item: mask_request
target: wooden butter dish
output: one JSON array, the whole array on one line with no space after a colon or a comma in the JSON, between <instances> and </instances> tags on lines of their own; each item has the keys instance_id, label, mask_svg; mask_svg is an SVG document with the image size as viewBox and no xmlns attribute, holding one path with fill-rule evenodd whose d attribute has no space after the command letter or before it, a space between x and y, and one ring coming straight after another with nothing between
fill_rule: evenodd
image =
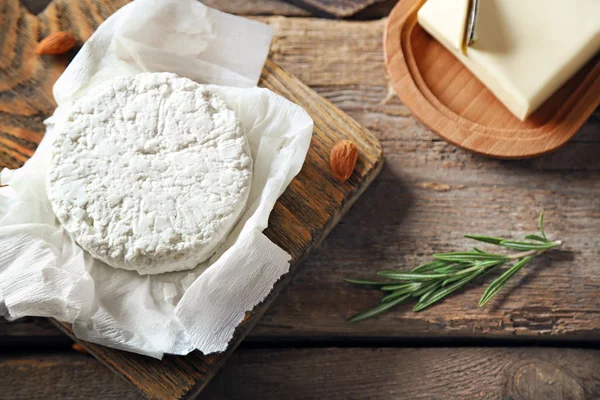
<instances>
[{"instance_id":1,"label":"wooden butter dish","mask_svg":"<svg viewBox=\"0 0 600 400\"><path fill-rule=\"evenodd\" d=\"M596 54L583 68L555 93L535 112L524 122L518 119L457 59L430 35L420 27L417 21L417 12L425 0L401 0L392 11L385 30L384 45L387 68L395 89L400 98L419 120L446 140L462 148L487 156L502 158L524 158L536 156L552 151L565 144L578 130L600 104L600 54Z\"/></svg>"}]
</instances>

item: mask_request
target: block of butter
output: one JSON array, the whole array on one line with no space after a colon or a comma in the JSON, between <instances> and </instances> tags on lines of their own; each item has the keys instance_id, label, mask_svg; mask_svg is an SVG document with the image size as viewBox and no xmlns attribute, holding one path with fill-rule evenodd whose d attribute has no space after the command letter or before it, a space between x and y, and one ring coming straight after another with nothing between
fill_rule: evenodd
<instances>
[{"instance_id":1,"label":"block of butter","mask_svg":"<svg viewBox=\"0 0 600 400\"><path fill-rule=\"evenodd\" d=\"M600 0L480 0L477 22L477 41L463 53L462 48L469 5L469 0L428 0L418 11L418 23L453 54L519 119L524 120L573 75L600 49Z\"/></svg>"}]
</instances>

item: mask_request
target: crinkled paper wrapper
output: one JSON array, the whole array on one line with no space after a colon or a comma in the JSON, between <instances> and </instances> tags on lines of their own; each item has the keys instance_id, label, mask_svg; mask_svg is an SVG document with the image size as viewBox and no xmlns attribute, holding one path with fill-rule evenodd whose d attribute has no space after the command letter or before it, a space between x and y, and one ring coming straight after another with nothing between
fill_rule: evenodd
<instances>
[{"instance_id":1,"label":"crinkled paper wrapper","mask_svg":"<svg viewBox=\"0 0 600 400\"><path fill-rule=\"evenodd\" d=\"M54 86L54 96L59 106L53 116L47 120L47 133L33 156L20 170L2 170L1 182L7 186L0 189L0 313L11 320L26 316L52 317L71 323L78 338L116 348L160 358L166 353L186 354L197 348L205 354L224 351L245 314L266 297L277 280L289 270L290 255L270 241L262 232L267 226L269 215L277 199L301 168L310 144L313 122L303 109L266 89L256 87L273 35L267 25L222 13L192 0L137 0L121 9L103 23L84 46ZM252 186L246 210L226 242L214 257L193 270L148 276L114 268L94 259L74 242L57 222L45 193L45 174L50 162L51 144L60 126L62 117L76 99L93 86L116 76L131 75L146 71L172 72L211 86L236 113L248 138L254 162Z\"/></svg>"}]
</instances>

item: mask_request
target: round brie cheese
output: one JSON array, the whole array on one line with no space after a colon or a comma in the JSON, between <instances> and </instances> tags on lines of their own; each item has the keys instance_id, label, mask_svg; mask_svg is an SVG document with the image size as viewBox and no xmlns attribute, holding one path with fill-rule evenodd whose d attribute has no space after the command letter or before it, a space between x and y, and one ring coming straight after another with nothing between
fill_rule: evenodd
<instances>
[{"instance_id":1,"label":"round brie cheese","mask_svg":"<svg viewBox=\"0 0 600 400\"><path fill-rule=\"evenodd\" d=\"M60 130L54 143L51 164L47 177L47 194L57 218L74 240L94 257L114 267L137 271L141 274L154 274L193 268L210 257L225 239L244 210L250 190L252 171L252 159L247 140L233 111L229 109L221 98L202 85L170 73L143 73L134 76L118 78L96 88L75 103Z\"/></svg>"}]
</instances>

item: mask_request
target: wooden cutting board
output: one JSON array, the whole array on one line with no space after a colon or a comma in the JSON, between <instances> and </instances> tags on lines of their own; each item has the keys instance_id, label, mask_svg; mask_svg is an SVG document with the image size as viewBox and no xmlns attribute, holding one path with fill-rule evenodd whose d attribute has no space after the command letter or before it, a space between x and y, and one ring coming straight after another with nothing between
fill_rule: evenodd
<instances>
[{"instance_id":1,"label":"wooden cutting board","mask_svg":"<svg viewBox=\"0 0 600 400\"><path fill-rule=\"evenodd\" d=\"M186 356L166 356L162 361L89 343L81 342L84 348L114 371L135 385L150 398L163 399L176 399L189 398L201 391L285 286L300 263L326 236L380 171L383 161L381 148L376 138L360 125L273 62L267 59L259 85L270 89L305 108L314 120L314 134L304 167L277 202L270 217L269 226L265 233L272 241L292 255L291 272L280 280L263 303L247 314L247 318L238 328L229 349L223 353L206 356L197 351ZM55 0L38 16L31 15L17 0L0 0L0 115L0 167L16 168L22 165L34 152L44 133L43 120L51 114L55 107L51 89L53 84L75 53L58 57L34 55L34 50L38 41L54 31L69 31L77 37L81 46L99 24L128 1L124 0ZM332 145L343 138L355 141L359 150L359 158L353 176L343 185L334 179L329 166L329 153ZM68 335L75 339L68 324L52 321Z\"/></svg>"}]
</instances>

